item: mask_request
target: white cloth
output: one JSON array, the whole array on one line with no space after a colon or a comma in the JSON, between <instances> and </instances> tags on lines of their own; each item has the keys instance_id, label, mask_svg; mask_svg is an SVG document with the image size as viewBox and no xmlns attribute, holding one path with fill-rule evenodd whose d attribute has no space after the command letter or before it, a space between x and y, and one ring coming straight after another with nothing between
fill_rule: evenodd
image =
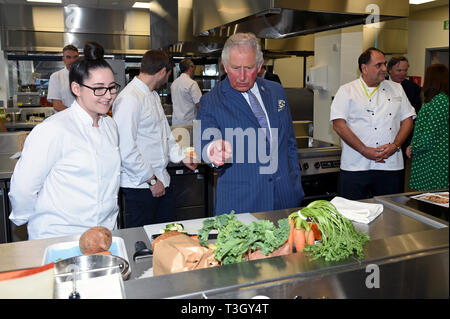
<instances>
[{"instance_id":1,"label":"white cloth","mask_svg":"<svg viewBox=\"0 0 450 319\"><path fill-rule=\"evenodd\" d=\"M113 104L113 117L117 124L119 132L120 151L122 162L120 186L128 188L148 188L147 180L154 175L168 188L170 182L170 177L166 168L169 160L175 163L180 162L185 156L173 137L169 124L163 110L158 93L149 90L148 86L136 76L120 93Z\"/></svg>"},{"instance_id":2,"label":"white cloth","mask_svg":"<svg viewBox=\"0 0 450 319\"><path fill-rule=\"evenodd\" d=\"M335 197L330 201L337 209L343 216L353 221L361 223L368 224L381 214L383 211L383 204L366 203L357 201L350 200L340 197Z\"/></svg>"},{"instance_id":3,"label":"white cloth","mask_svg":"<svg viewBox=\"0 0 450 319\"><path fill-rule=\"evenodd\" d=\"M401 85L389 80L382 81L379 88L373 94L369 99L366 94L361 82L367 87L361 77L340 87L335 96L331 105L330 118L331 122L336 119L344 119L347 125L358 138L368 147L376 147L387 144L393 143L400 129L400 122L410 117L416 118L416 114L407 97ZM342 140L341 169L351 171L382 170L400 170L404 168L402 152L397 152L384 161L386 163L378 163L365 157ZM369 96L374 89L368 89Z\"/></svg>"},{"instance_id":4,"label":"white cloth","mask_svg":"<svg viewBox=\"0 0 450 319\"><path fill-rule=\"evenodd\" d=\"M112 118L106 116L99 119L99 127L92 127L93 119L75 101L70 108L51 116L32 130L26 140L22 154L16 165L12 176L9 196L12 206L11 221L18 225L28 223L28 231L29 239L33 239L80 234L91 227L100 225L112 230L115 226L118 212L118 193L120 178L120 159L117 127Z\"/></svg>"},{"instance_id":5,"label":"white cloth","mask_svg":"<svg viewBox=\"0 0 450 319\"><path fill-rule=\"evenodd\" d=\"M48 87L47 100L51 102L56 99L61 101L65 106L70 107L75 100L75 98L72 93L70 88L69 79L69 71L65 66L63 69L53 73L50 77Z\"/></svg>"},{"instance_id":6,"label":"white cloth","mask_svg":"<svg viewBox=\"0 0 450 319\"><path fill-rule=\"evenodd\" d=\"M199 103L202 94L197 82L191 79L188 74L182 73L172 84L170 88L171 92L171 96L173 104L172 124L173 126L182 125L193 125L193 121L196 117L196 104Z\"/></svg>"}]
</instances>

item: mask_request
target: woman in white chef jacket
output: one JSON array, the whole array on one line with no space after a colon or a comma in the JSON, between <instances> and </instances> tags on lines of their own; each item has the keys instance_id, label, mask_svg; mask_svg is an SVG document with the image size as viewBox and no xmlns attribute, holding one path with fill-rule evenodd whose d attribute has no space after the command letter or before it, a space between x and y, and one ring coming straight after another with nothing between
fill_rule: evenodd
<instances>
[{"instance_id":1,"label":"woman in white chef jacket","mask_svg":"<svg viewBox=\"0 0 450 319\"><path fill-rule=\"evenodd\" d=\"M27 224L29 239L35 239L59 236L80 234L91 227L100 225L114 230L118 212L117 198L120 175L120 159L117 128L113 118L106 116L121 86L114 82L114 76L111 67L103 58L103 49L98 43L88 42L84 49L84 58L79 60L72 65L69 75L71 90L76 98L71 107L50 117L33 129L27 138L20 159L16 165L11 181L9 196L13 208L9 219L17 225Z\"/></svg>"}]
</instances>

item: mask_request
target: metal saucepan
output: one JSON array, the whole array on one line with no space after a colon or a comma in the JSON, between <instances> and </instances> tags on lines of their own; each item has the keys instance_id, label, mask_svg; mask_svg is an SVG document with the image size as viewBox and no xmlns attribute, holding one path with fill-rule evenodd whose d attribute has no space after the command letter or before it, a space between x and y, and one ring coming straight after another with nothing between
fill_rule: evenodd
<instances>
[{"instance_id":1,"label":"metal saucepan","mask_svg":"<svg viewBox=\"0 0 450 319\"><path fill-rule=\"evenodd\" d=\"M84 255L68 258L55 263L55 282L64 282L71 279L75 268L77 279L79 280L103 276L120 272L123 280L127 280L131 272L129 264L126 260L118 256L97 254L90 255Z\"/></svg>"}]
</instances>

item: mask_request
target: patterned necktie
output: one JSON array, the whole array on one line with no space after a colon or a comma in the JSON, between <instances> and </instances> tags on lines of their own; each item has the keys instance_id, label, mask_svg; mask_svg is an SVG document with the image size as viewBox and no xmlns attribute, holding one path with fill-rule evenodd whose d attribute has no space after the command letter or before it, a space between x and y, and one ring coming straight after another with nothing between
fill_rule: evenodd
<instances>
[{"instance_id":1,"label":"patterned necktie","mask_svg":"<svg viewBox=\"0 0 450 319\"><path fill-rule=\"evenodd\" d=\"M270 143L270 132L269 127L265 113L261 105L256 97L251 91L252 90L247 91L250 103L251 108L259 123L261 127L261 128L265 129L266 133L267 139Z\"/></svg>"}]
</instances>

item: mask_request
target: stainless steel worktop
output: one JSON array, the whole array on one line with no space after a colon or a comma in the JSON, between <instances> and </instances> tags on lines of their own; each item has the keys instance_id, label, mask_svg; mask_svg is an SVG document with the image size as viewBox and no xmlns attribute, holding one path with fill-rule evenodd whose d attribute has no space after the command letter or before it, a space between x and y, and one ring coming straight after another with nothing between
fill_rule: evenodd
<instances>
[{"instance_id":1,"label":"stainless steel worktop","mask_svg":"<svg viewBox=\"0 0 450 319\"><path fill-rule=\"evenodd\" d=\"M130 279L124 282L125 291L127 298L235 298L248 298L262 293L272 298L291 298L295 296L306 298L368 298L405 297L409 298L424 297L448 297L448 244L449 240L448 223L422 213L417 215L410 211L406 214L401 207L390 207L385 204L383 213L369 225L354 223L357 229L367 232L372 239L364 248L365 257L362 261L352 257L339 262L326 262L320 259L314 261L303 253L284 256L162 276L137 279L152 267L152 258L143 259L136 262L132 260L135 241L142 240L150 247L150 242L143 228L116 230L112 235L122 237L125 241L131 269ZM0 271L37 266L41 264L44 251L47 246L57 242L73 241L77 236L70 236L0 245ZM382 289L370 289L366 288L367 267L374 265L380 268ZM284 210L252 214L257 218L275 221L285 217L295 209ZM375 202L377 198L367 201Z\"/></svg>"},{"instance_id":2,"label":"stainless steel worktop","mask_svg":"<svg viewBox=\"0 0 450 319\"><path fill-rule=\"evenodd\" d=\"M0 179L10 179L14 170L14 168L18 160L16 159L11 159L10 156L14 154L0 154Z\"/></svg>"},{"instance_id":3,"label":"stainless steel worktop","mask_svg":"<svg viewBox=\"0 0 450 319\"><path fill-rule=\"evenodd\" d=\"M410 215L406 215L394 209L384 206L383 214L368 225L354 223L355 228L367 232L372 239L364 248L365 258L361 261L353 257L337 262L327 262L321 259L313 260L302 253L199 270L124 282L128 298L248 298L261 294L274 298L291 298L298 296L305 298L376 298L383 294L390 294L394 297L448 297L448 284L442 283L442 278L448 278L448 225L445 221L432 223L424 223ZM415 265L403 265L407 260L415 260L419 256L428 260L422 269L430 288L419 291L402 282L401 276L417 276ZM392 262L401 269L386 270L382 282L386 290L370 290L365 287L366 266L375 264L384 269L392 268ZM293 209L252 214L258 218L274 221L286 217ZM409 269L402 274L403 269ZM424 259L417 259L422 263ZM399 288L394 286L403 285Z\"/></svg>"}]
</instances>

